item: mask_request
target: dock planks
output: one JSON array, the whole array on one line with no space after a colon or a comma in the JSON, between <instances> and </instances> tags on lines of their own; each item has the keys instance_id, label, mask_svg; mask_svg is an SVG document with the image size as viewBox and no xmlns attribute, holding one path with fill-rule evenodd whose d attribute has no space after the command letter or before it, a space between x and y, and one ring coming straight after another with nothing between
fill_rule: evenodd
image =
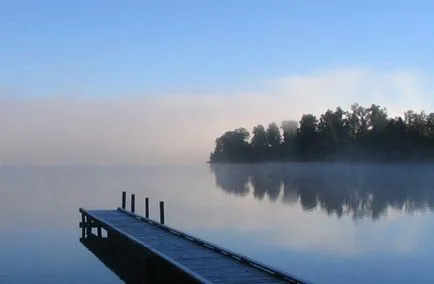
<instances>
[{"instance_id":1,"label":"dock planks","mask_svg":"<svg viewBox=\"0 0 434 284\"><path fill-rule=\"evenodd\" d=\"M83 215L82 220L86 219L90 227L104 228L108 233L115 232L133 243L146 249L152 254L157 256L184 273L196 282L203 283L307 283L302 280L245 257L169 227L122 209L118 208L117 210L79 210Z\"/></svg>"}]
</instances>

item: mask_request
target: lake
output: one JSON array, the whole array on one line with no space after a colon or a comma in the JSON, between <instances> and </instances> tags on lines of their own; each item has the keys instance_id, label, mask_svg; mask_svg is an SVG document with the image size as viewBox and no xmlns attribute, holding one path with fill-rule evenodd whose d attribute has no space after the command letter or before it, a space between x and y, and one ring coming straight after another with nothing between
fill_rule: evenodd
<instances>
[{"instance_id":1,"label":"lake","mask_svg":"<svg viewBox=\"0 0 434 284\"><path fill-rule=\"evenodd\" d=\"M151 218L158 219L158 201L165 200L167 224L268 264L315 283L433 283L434 239L434 165L396 165L290 163L262 165L202 165L123 167L0 167L0 283L76 283L90 280L94 283L119 283L119 279L79 242L79 207L90 209L112 209L120 205L122 190L136 194L136 212L143 214L143 197L150 197Z\"/></svg>"}]
</instances>

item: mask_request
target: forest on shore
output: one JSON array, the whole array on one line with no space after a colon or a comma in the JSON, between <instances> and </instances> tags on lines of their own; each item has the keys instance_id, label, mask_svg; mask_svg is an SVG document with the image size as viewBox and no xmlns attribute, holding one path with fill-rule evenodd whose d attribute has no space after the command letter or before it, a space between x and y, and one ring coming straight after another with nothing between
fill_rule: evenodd
<instances>
[{"instance_id":1,"label":"forest on shore","mask_svg":"<svg viewBox=\"0 0 434 284\"><path fill-rule=\"evenodd\" d=\"M406 111L404 115L392 118L388 117L386 108L373 104L369 107L362 107L355 102L347 112L338 106L335 111L329 110L317 117L312 114L304 114L299 121L286 120L281 122L280 126L273 122L266 128L261 124L253 127L252 136L246 128L239 128L226 132L215 140L215 149L210 155L209 163L247 163L289 161L382 161L386 162L409 161L428 161L434 159L434 113L417 113L411 110Z\"/></svg>"}]
</instances>

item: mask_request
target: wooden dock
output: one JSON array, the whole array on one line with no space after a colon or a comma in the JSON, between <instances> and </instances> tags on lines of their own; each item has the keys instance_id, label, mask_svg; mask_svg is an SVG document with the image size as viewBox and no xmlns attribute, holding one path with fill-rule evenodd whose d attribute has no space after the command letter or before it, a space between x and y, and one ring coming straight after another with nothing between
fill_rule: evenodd
<instances>
[{"instance_id":1,"label":"wooden dock","mask_svg":"<svg viewBox=\"0 0 434 284\"><path fill-rule=\"evenodd\" d=\"M160 223L149 219L149 212L146 208L146 217L140 216L125 209L125 194L124 192L122 207L115 210L87 210L80 208L81 218L80 226L82 230L81 241L96 254L94 248L99 245L104 245L104 248L100 250L104 256L98 257L102 260L110 258L106 255L110 251L117 251L110 262L105 264L120 276L126 283L295 283L299 284L308 282L251 259L187 234L163 224L164 220L164 204L160 202ZM121 258L125 259L124 264L118 264ZM134 197L132 197L132 211L134 211ZM125 271L131 268L136 267L131 272Z\"/></svg>"}]
</instances>

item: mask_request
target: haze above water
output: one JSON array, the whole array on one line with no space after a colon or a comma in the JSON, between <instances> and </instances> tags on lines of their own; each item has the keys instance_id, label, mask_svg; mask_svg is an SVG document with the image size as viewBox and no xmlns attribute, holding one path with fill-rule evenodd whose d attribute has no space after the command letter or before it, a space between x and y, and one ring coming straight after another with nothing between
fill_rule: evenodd
<instances>
[{"instance_id":1,"label":"haze above water","mask_svg":"<svg viewBox=\"0 0 434 284\"><path fill-rule=\"evenodd\" d=\"M122 190L136 193L139 213L143 212L143 197L149 196L151 200L151 217L156 218L158 200L166 201L166 220L168 224L316 283L432 283L434 275L431 265L434 261L433 239L434 177L432 165L366 165L293 163L262 165L219 165L124 167L0 167L0 283L77 283L85 280L97 283L119 283L118 278L79 243L79 207L93 209L114 208L119 205Z\"/></svg>"}]
</instances>

